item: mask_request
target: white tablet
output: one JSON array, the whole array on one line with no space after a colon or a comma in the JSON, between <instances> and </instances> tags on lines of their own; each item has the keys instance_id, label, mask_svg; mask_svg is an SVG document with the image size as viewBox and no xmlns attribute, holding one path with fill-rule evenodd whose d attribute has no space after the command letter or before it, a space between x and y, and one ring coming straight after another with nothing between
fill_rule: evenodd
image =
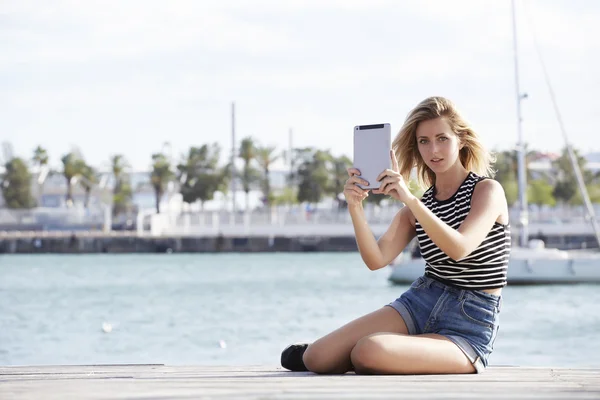
<instances>
[{"instance_id":1,"label":"white tablet","mask_svg":"<svg viewBox=\"0 0 600 400\"><path fill-rule=\"evenodd\" d=\"M379 188L380 184L376 179L381 172L392 167L390 155L391 143L391 127L389 123L384 124L366 125L355 126L354 131L354 150L353 167L358 169L361 173L361 177L369 182L369 186L359 185L362 189L374 189Z\"/></svg>"}]
</instances>

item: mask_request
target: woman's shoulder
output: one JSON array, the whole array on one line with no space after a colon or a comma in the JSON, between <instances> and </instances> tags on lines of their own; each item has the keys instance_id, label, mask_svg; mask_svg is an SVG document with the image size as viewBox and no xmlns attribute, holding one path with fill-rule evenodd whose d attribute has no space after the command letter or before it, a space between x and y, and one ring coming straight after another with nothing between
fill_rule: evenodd
<instances>
[{"instance_id":1,"label":"woman's shoulder","mask_svg":"<svg viewBox=\"0 0 600 400\"><path fill-rule=\"evenodd\" d=\"M481 212L488 212L497 213L497 220L495 221L507 226L509 217L508 208L506 197L503 187L497 180L490 178L483 178L475 186L471 201L471 211L475 209Z\"/></svg>"},{"instance_id":2,"label":"woman's shoulder","mask_svg":"<svg viewBox=\"0 0 600 400\"><path fill-rule=\"evenodd\" d=\"M476 200L477 198L494 197L498 197L505 198L504 190L501 184L497 180L487 177L473 174L479 178L476 183L473 192L473 200Z\"/></svg>"}]
</instances>

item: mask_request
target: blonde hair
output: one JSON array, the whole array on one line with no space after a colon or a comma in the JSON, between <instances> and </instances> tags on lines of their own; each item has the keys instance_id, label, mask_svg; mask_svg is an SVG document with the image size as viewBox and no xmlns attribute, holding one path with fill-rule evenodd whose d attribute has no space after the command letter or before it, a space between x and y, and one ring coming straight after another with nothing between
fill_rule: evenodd
<instances>
[{"instance_id":1,"label":"blonde hair","mask_svg":"<svg viewBox=\"0 0 600 400\"><path fill-rule=\"evenodd\" d=\"M418 183L423 189L435 184L435 174L424 162L419 152L416 134L416 130L420 122L443 117L448 123L453 131L458 137L463 146L459 153L459 158L464 168L479 175L493 177L494 173L491 165L495 160L493 154L486 149L481 142L479 137L467 121L462 117L454 103L444 97L429 97L418 104L408 115L401 129L392 144L399 166L399 172L408 183L412 169L416 168Z\"/></svg>"}]
</instances>

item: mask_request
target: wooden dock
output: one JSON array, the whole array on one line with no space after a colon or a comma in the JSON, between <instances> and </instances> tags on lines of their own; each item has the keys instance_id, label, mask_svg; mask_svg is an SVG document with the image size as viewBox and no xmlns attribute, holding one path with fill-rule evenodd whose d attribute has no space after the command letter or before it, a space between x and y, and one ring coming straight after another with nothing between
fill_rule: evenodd
<instances>
[{"instance_id":1,"label":"wooden dock","mask_svg":"<svg viewBox=\"0 0 600 400\"><path fill-rule=\"evenodd\" d=\"M310 373L292 373L279 368L247 366L229 367L171 366L150 365L43 366L0 367L0 399L217 399L472 399L600 399L600 369L529 368L517 367L491 367L481 375L360 376L350 373L345 375L321 376Z\"/></svg>"}]
</instances>

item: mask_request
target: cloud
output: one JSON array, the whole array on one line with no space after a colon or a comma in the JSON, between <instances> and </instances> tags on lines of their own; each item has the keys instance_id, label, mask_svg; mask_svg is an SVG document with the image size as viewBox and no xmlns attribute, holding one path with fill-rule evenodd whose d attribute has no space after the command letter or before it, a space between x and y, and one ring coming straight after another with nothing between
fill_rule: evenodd
<instances>
[{"instance_id":1,"label":"cloud","mask_svg":"<svg viewBox=\"0 0 600 400\"><path fill-rule=\"evenodd\" d=\"M137 162L146 166L149 153L167 138L180 148L214 139L217 132L225 149L229 147L229 108L232 101L238 103L239 135L258 135L257 140L286 147L288 129L293 126L298 142L349 154L352 146L343 137L349 125L386 119L398 128L409 109L424 96L435 94L450 95L481 128L491 146L512 141L516 131L513 77L512 31L509 2L449 1L266 1L73 1L39 2L11 0L0 18L0 64L1 116L18 149L29 152L28 146L52 138L53 152L65 151L68 143L78 142L88 157L101 160L111 151L110 144L118 140ZM593 91L597 91L600 41L596 25L600 15L596 3L532 1L527 1L566 121L577 121L576 143L585 143L579 132L592 123L585 115L593 115ZM534 137L552 116L546 91L520 1L519 6L519 37L522 89L531 94L523 108L532 145L561 144L560 135L546 134L545 140Z\"/></svg>"}]
</instances>

